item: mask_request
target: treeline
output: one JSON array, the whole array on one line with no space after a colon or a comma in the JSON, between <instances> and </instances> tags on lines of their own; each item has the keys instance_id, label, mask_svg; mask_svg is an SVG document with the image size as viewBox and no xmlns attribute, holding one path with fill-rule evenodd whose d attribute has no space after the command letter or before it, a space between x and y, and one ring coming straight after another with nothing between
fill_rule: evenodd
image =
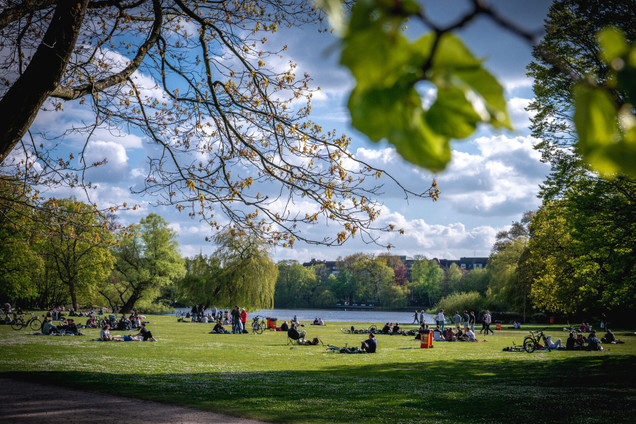
<instances>
[{"instance_id":1,"label":"treeline","mask_svg":"<svg viewBox=\"0 0 636 424\"><path fill-rule=\"evenodd\" d=\"M455 264L444 270L434 261L419 256L413 263L410 276L406 266L399 257L386 254L376 256L362 253L344 257L337 260L337 275L330 274L323 264L306 267L295 261L282 261L278 263L279 274L274 299L277 307L331 307L339 303L371 304L388 308L404 308L414 305L432 307L449 294L466 291L475 291L481 295L485 294L488 288L487 272L480 270L466 273Z\"/></svg>"},{"instance_id":2,"label":"treeline","mask_svg":"<svg viewBox=\"0 0 636 424\"><path fill-rule=\"evenodd\" d=\"M0 299L25 307L47 308L62 305L70 306L75 309L96 306L104 306L124 312L137 308L150 312L164 312L175 302L174 282L185 275L185 268L176 239L177 235L160 216L151 213L137 224L124 228L117 228L112 215L108 217L96 211L92 206L70 199L50 199L42 203L35 202L26 187L11 179L3 177L0 181L0 199L3 203L0 218Z\"/></svg>"},{"instance_id":3,"label":"treeline","mask_svg":"<svg viewBox=\"0 0 636 424\"><path fill-rule=\"evenodd\" d=\"M278 268L268 255L268 247L257 238L230 229L218 233L214 239L217 249L212 256L199 255L185 260L181 255L176 233L161 216L151 213L136 224L123 228L115 224L115 216L101 213L91 206L71 199L51 199L38 203L27 187L13 179L0 176L0 301L27 308L47 308L64 305L77 309L103 306L126 314L134 309L147 313L169 313L175 306L194 305L230 307L237 303L251 309L272 307Z\"/></svg>"}]
</instances>

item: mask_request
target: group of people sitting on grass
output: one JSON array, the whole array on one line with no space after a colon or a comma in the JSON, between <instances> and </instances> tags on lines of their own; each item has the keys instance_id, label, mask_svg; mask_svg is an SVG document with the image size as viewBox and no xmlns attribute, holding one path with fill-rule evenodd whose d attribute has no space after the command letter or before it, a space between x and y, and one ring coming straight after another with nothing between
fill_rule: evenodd
<instances>
[{"instance_id":1,"label":"group of people sitting on grass","mask_svg":"<svg viewBox=\"0 0 636 424\"><path fill-rule=\"evenodd\" d=\"M586 350L595 351L604 350L603 344L619 344L624 342L616 338L613 332L608 328L605 335L599 340L595 330L592 330L586 339L580 332L571 331L567 340L565 348L567 350ZM560 342L559 338L558 342Z\"/></svg>"},{"instance_id":2,"label":"group of people sitting on grass","mask_svg":"<svg viewBox=\"0 0 636 424\"><path fill-rule=\"evenodd\" d=\"M157 341L153 336L150 330L147 329L145 323L142 323L140 327L140 332L134 335L114 336L110 334L111 327L107 324L101 329L99 338L94 340L105 341Z\"/></svg>"},{"instance_id":3,"label":"group of people sitting on grass","mask_svg":"<svg viewBox=\"0 0 636 424\"><path fill-rule=\"evenodd\" d=\"M313 322L312 325L326 326L324 325L326 325L322 319L323 318L317 317L316 317Z\"/></svg>"},{"instance_id":4,"label":"group of people sitting on grass","mask_svg":"<svg viewBox=\"0 0 636 424\"><path fill-rule=\"evenodd\" d=\"M57 326L53 324L49 317L45 317L42 326L41 332L45 335L83 335L79 330L78 325L74 321L74 319L70 318L66 319L63 324Z\"/></svg>"},{"instance_id":5,"label":"group of people sitting on grass","mask_svg":"<svg viewBox=\"0 0 636 424\"><path fill-rule=\"evenodd\" d=\"M433 332L433 341L437 341L439 342L446 341L450 342L453 341L478 341L473 330L468 326L464 327L463 331L459 325L454 330L451 326L442 330L439 325L433 330L430 329L428 325L422 325L419 330L415 338L420 340L423 334L427 334L431 331Z\"/></svg>"}]
</instances>

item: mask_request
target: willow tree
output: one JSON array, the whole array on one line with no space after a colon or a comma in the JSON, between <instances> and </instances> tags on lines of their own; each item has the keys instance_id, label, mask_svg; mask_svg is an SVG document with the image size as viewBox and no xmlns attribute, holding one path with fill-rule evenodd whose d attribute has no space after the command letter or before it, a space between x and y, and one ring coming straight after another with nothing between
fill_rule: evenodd
<instances>
[{"instance_id":1,"label":"willow tree","mask_svg":"<svg viewBox=\"0 0 636 424\"><path fill-rule=\"evenodd\" d=\"M407 196L438 198L435 184L414 193L383 171L355 158L349 149L350 138L336 134L309 120L313 91L309 74L297 75L296 63L290 62L284 70L276 66L288 46L269 43L267 38L285 26L314 25L322 31L322 13L309 2L290 0L228 1L150 0L128 1L77 0L39 1L8 1L0 14L0 113L4 123L0 129L0 160L2 170L40 187L48 184L90 188L85 171L109 160L89 160L85 153L100 132L141 134L151 145L142 192L153 194L157 204L169 205L208 222L214 231L229 226L257 234L275 244L291 247L296 240L329 245L340 244L356 233L368 241L375 240L374 230L393 230L392 224L375 227L380 209L374 200L383 184L393 184ZM68 107L81 111L85 119L68 125L61 134L48 133L31 124L41 110L60 111ZM323 219L331 223L332 233L313 238L303 229ZM66 142L69 136L80 137L83 142L73 146ZM311 205L301 209L298 202Z\"/></svg>"},{"instance_id":2,"label":"willow tree","mask_svg":"<svg viewBox=\"0 0 636 424\"><path fill-rule=\"evenodd\" d=\"M275 287L278 275L278 268L276 264L269 256L267 244L257 237L245 234L241 234L233 229L229 229L218 234L214 240L218 246L214 256L220 260L222 269L221 276L217 280L217 286L212 288L213 297L218 304L229 306L238 304L251 309L272 308L273 304Z\"/></svg>"}]
</instances>

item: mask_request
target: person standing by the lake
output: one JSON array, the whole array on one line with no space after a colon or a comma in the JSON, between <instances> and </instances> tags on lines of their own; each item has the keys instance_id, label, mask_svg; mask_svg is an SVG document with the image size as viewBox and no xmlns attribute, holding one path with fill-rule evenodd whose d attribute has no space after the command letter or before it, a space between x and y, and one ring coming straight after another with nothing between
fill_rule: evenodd
<instances>
[{"instance_id":1,"label":"person standing by the lake","mask_svg":"<svg viewBox=\"0 0 636 424\"><path fill-rule=\"evenodd\" d=\"M241 321L242 332L245 332L246 328L247 314L245 308L242 308L240 314L240 323Z\"/></svg>"},{"instance_id":2,"label":"person standing by the lake","mask_svg":"<svg viewBox=\"0 0 636 424\"><path fill-rule=\"evenodd\" d=\"M420 312L420 325L424 324L424 312L426 312L422 309Z\"/></svg>"},{"instance_id":3,"label":"person standing by the lake","mask_svg":"<svg viewBox=\"0 0 636 424\"><path fill-rule=\"evenodd\" d=\"M418 324L419 322L418 311L416 310L414 314L413 322L414 324Z\"/></svg>"},{"instance_id":4,"label":"person standing by the lake","mask_svg":"<svg viewBox=\"0 0 636 424\"><path fill-rule=\"evenodd\" d=\"M233 310L232 310L231 314L232 322L233 334L241 334L240 314L239 306L237 304Z\"/></svg>"},{"instance_id":5,"label":"person standing by the lake","mask_svg":"<svg viewBox=\"0 0 636 424\"><path fill-rule=\"evenodd\" d=\"M437 317L437 324L442 332L444 331L445 319L444 311L445 310L441 309Z\"/></svg>"}]
</instances>

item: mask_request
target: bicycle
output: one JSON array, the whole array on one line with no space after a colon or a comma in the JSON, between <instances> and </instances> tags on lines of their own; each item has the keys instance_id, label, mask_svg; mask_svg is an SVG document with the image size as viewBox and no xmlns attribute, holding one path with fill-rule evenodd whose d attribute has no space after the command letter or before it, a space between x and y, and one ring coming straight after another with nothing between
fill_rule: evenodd
<instances>
[{"instance_id":1,"label":"bicycle","mask_svg":"<svg viewBox=\"0 0 636 424\"><path fill-rule=\"evenodd\" d=\"M545 336L544 332L547 328L542 329L534 331L530 330L530 335L525 337L523 343L524 350L529 353L533 352L537 349L543 346L547 347L548 351L550 350L546 335ZM543 345L540 343L543 342Z\"/></svg>"},{"instance_id":2,"label":"bicycle","mask_svg":"<svg viewBox=\"0 0 636 424\"><path fill-rule=\"evenodd\" d=\"M253 319L252 326L252 330L253 334L262 334L265 329L267 328L267 324L264 318L261 316L256 315Z\"/></svg>"},{"instance_id":3,"label":"bicycle","mask_svg":"<svg viewBox=\"0 0 636 424\"><path fill-rule=\"evenodd\" d=\"M25 322L24 317L18 316L12 321L11 326L14 330L18 331L25 327L29 326L33 331L40 331L42 327L43 323L39 318L39 316L32 316Z\"/></svg>"}]
</instances>

